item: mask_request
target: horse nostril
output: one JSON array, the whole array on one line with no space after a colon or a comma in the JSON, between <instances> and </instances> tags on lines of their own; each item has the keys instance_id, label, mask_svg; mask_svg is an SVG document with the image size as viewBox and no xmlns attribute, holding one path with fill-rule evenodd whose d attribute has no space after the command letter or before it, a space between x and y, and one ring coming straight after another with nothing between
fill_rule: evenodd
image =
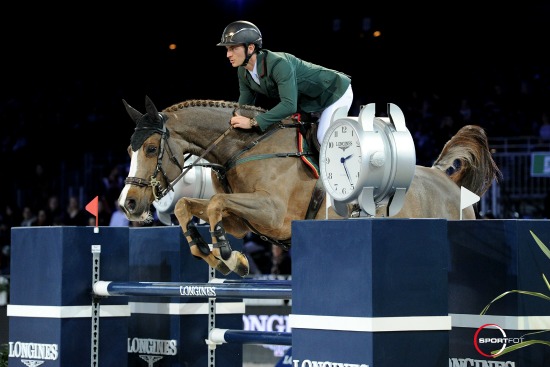
<instances>
[{"instance_id":1,"label":"horse nostril","mask_svg":"<svg viewBox=\"0 0 550 367\"><path fill-rule=\"evenodd\" d=\"M136 206L136 201L133 199L128 199L124 208L125 211L129 211L131 212L135 210Z\"/></svg>"}]
</instances>

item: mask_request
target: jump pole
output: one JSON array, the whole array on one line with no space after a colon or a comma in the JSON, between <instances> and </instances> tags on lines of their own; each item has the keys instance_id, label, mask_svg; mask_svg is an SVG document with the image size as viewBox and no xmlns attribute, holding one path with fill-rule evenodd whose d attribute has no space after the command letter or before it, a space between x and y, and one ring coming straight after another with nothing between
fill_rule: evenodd
<instances>
[{"instance_id":1,"label":"jump pole","mask_svg":"<svg viewBox=\"0 0 550 367\"><path fill-rule=\"evenodd\" d=\"M94 293L98 296L155 296L197 298L230 298L279 299L290 299L292 296L292 290L290 282L273 284L269 284L269 281L264 281L265 285L260 282L224 283L211 282L206 283L180 282L130 282L98 281L93 286Z\"/></svg>"},{"instance_id":2,"label":"jump pole","mask_svg":"<svg viewBox=\"0 0 550 367\"><path fill-rule=\"evenodd\" d=\"M128 336L132 347L128 354L128 365L141 365L145 356L151 360L158 357L152 353L137 350L133 345L150 340L170 342L177 340L177 355L165 355L154 363L154 367L171 366L200 367L222 365L226 367L242 367L243 344L264 344L291 345L291 333L239 330L243 328L242 316L245 312L244 298L291 299L291 280L239 278L235 273L223 278L216 278L216 271L189 255L186 239L177 225L171 227L129 228L129 280L121 282L104 276L94 288L104 287L103 296L95 294L99 298L124 299L124 295L108 297L108 287L137 286L136 293L127 293L131 312ZM180 295L180 285L215 288L217 296L213 297ZM208 226L196 226L205 239L210 235ZM242 241L228 236L237 251L242 245ZM139 285L148 284L148 291ZM224 332L216 331L218 327L223 327ZM150 288L150 284L163 286Z\"/></svg>"},{"instance_id":3,"label":"jump pole","mask_svg":"<svg viewBox=\"0 0 550 367\"><path fill-rule=\"evenodd\" d=\"M213 328L209 333L209 338L206 342L210 344L237 343L242 344L262 344L285 345L292 345L292 333L286 332L270 332L256 331Z\"/></svg>"},{"instance_id":4,"label":"jump pole","mask_svg":"<svg viewBox=\"0 0 550 367\"><path fill-rule=\"evenodd\" d=\"M128 299L131 312L128 334L129 341L128 356L128 366L142 366L144 357L149 359L162 358L154 363L154 367L184 366L191 367L211 367L222 364L228 367L242 367L242 345L234 343L225 345L221 348L213 349L205 343L210 329L219 326L229 329L238 329L243 327L242 316L245 312L245 305L242 299L235 298L229 299L197 297L167 296L143 293L138 295L109 297L105 299ZM196 283L203 284L216 281L216 272L202 261L190 256L188 243L179 226L129 228L129 273L128 282L177 283ZM197 229L203 238L210 238L209 225L197 225ZM161 351L147 348L150 342L172 346ZM242 240L227 236L236 251L242 247ZM116 282L120 279L113 279L106 276L98 279ZM225 278L239 280L238 275L230 274Z\"/></svg>"}]
</instances>

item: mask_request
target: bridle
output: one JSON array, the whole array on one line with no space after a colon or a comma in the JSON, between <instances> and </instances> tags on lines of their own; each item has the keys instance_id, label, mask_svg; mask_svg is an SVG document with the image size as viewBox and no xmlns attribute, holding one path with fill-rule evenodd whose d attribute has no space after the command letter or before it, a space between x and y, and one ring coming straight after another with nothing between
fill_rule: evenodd
<instances>
[{"instance_id":1,"label":"bridle","mask_svg":"<svg viewBox=\"0 0 550 367\"><path fill-rule=\"evenodd\" d=\"M217 145L233 128L232 125L221 135L204 151L202 155L189 165L187 166L180 164L177 159L168 143L169 136L169 132L166 128L166 115L159 113L162 123L162 129L154 127L136 127L135 130L148 130L161 135L160 150L157 156L157 161L155 169L149 180L137 177L127 177L124 183L141 187L151 187L155 200L161 200L169 191L174 190L174 186L180 179L184 177L191 168L198 165L197 163ZM166 150L168 151L170 161L176 165L181 171L179 175L172 181L169 180L164 169L162 167L162 159ZM161 188L161 181L156 178L160 171L164 180L167 184L165 188ZM189 159L192 153L188 153L184 159L183 164Z\"/></svg>"}]
</instances>

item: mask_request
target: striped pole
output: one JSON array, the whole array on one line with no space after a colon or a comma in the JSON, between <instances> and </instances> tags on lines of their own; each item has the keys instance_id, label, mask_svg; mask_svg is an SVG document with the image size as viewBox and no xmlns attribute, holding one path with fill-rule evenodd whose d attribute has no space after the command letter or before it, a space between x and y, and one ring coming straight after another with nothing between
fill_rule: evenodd
<instances>
[{"instance_id":1,"label":"striped pole","mask_svg":"<svg viewBox=\"0 0 550 367\"><path fill-rule=\"evenodd\" d=\"M238 298L267 299L292 299L292 290L290 281L276 281L274 284L269 281L262 282L258 281L250 282L246 281L240 282L227 282L220 283L216 282L204 283L168 282L125 282L99 281L93 284L94 294L98 296L160 296L177 297L200 298Z\"/></svg>"},{"instance_id":2,"label":"striped pole","mask_svg":"<svg viewBox=\"0 0 550 367\"><path fill-rule=\"evenodd\" d=\"M261 344L284 345L292 345L292 334L288 332L270 332L260 331L238 330L213 328L210 332L208 343L218 344L229 343L252 344Z\"/></svg>"}]
</instances>

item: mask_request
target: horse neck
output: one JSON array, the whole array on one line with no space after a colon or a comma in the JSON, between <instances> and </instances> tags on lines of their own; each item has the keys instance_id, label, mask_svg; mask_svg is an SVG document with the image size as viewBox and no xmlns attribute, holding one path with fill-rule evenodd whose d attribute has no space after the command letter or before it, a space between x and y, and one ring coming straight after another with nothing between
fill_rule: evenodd
<instances>
[{"instance_id":1,"label":"horse neck","mask_svg":"<svg viewBox=\"0 0 550 367\"><path fill-rule=\"evenodd\" d=\"M168 113L167 127L171 132L171 137L180 140L188 146L183 148L188 152L201 157L207 149L212 148L204 158L212 163L225 164L230 158L244 147L244 142L240 134L233 131L221 138L230 126L229 122L232 115L233 109L226 107L197 107L186 107L172 113ZM217 141L215 148L211 146Z\"/></svg>"}]
</instances>

